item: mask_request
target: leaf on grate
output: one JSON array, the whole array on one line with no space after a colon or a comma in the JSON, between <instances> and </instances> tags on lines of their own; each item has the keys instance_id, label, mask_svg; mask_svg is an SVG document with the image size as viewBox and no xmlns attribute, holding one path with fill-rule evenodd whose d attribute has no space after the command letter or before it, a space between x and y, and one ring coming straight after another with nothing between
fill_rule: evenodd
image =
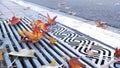
<instances>
[{"instance_id":1,"label":"leaf on grate","mask_svg":"<svg viewBox=\"0 0 120 68\"><path fill-rule=\"evenodd\" d=\"M20 23L21 19L21 17L17 18L15 14L10 21L10 18L8 22L10 23L8 24L15 25L17 24Z\"/></svg>"},{"instance_id":2,"label":"leaf on grate","mask_svg":"<svg viewBox=\"0 0 120 68\"><path fill-rule=\"evenodd\" d=\"M31 23L31 24L33 31L37 25L38 29L39 27L39 31L42 30L46 32L48 32L48 24L41 21L41 20L37 20Z\"/></svg>"},{"instance_id":3,"label":"leaf on grate","mask_svg":"<svg viewBox=\"0 0 120 68\"><path fill-rule=\"evenodd\" d=\"M3 55L2 55L4 50L8 50L6 48L2 48L1 50L0 48L0 61L3 60Z\"/></svg>"},{"instance_id":4,"label":"leaf on grate","mask_svg":"<svg viewBox=\"0 0 120 68\"><path fill-rule=\"evenodd\" d=\"M94 57L94 53L92 51L88 50L86 50L88 56L90 57Z\"/></svg>"},{"instance_id":5,"label":"leaf on grate","mask_svg":"<svg viewBox=\"0 0 120 68\"><path fill-rule=\"evenodd\" d=\"M54 16L51 20L51 18L47 12L47 14L48 24L51 25L52 25L56 24L55 20L57 17L58 16Z\"/></svg>"},{"instance_id":6,"label":"leaf on grate","mask_svg":"<svg viewBox=\"0 0 120 68\"><path fill-rule=\"evenodd\" d=\"M77 58L73 57L74 58L70 58L69 63L68 61L70 68L84 68L86 66L84 64L80 62Z\"/></svg>"},{"instance_id":7,"label":"leaf on grate","mask_svg":"<svg viewBox=\"0 0 120 68\"><path fill-rule=\"evenodd\" d=\"M49 39L51 45L52 44L53 45L54 44L58 41L57 40L51 37L47 38Z\"/></svg>"},{"instance_id":8,"label":"leaf on grate","mask_svg":"<svg viewBox=\"0 0 120 68\"><path fill-rule=\"evenodd\" d=\"M23 49L18 52L14 51L9 53L9 55L15 56L26 57L35 57L34 54L34 50Z\"/></svg>"},{"instance_id":9,"label":"leaf on grate","mask_svg":"<svg viewBox=\"0 0 120 68\"><path fill-rule=\"evenodd\" d=\"M23 38L25 38L24 32L22 31L18 31L18 34Z\"/></svg>"},{"instance_id":10,"label":"leaf on grate","mask_svg":"<svg viewBox=\"0 0 120 68\"><path fill-rule=\"evenodd\" d=\"M29 42L27 41L34 43L38 42L43 36L45 33L43 32L39 32L37 31L31 32L24 30L23 29L23 33L24 33L26 38L28 39L23 41Z\"/></svg>"},{"instance_id":11,"label":"leaf on grate","mask_svg":"<svg viewBox=\"0 0 120 68\"><path fill-rule=\"evenodd\" d=\"M54 59L50 64L51 66L55 66L56 65L56 61Z\"/></svg>"},{"instance_id":12,"label":"leaf on grate","mask_svg":"<svg viewBox=\"0 0 120 68\"><path fill-rule=\"evenodd\" d=\"M2 53L4 52L0 50L0 61L3 60L3 56Z\"/></svg>"}]
</instances>

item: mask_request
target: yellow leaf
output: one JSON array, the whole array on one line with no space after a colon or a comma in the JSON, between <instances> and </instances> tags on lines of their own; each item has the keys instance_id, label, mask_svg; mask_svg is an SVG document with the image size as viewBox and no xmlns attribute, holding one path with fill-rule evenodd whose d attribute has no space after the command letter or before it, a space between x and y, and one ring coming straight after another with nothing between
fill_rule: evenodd
<instances>
[{"instance_id":1,"label":"yellow leaf","mask_svg":"<svg viewBox=\"0 0 120 68\"><path fill-rule=\"evenodd\" d=\"M25 36L23 31L18 31L19 34L23 39Z\"/></svg>"},{"instance_id":2,"label":"yellow leaf","mask_svg":"<svg viewBox=\"0 0 120 68\"><path fill-rule=\"evenodd\" d=\"M51 66L55 66L56 65L56 61L54 59L50 64Z\"/></svg>"},{"instance_id":3,"label":"yellow leaf","mask_svg":"<svg viewBox=\"0 0 120 68\"><path fill-rule=\"evenodd\" d=\"M57 17L58 16L54 16L52 20L49 15L50 14L47 14L48 22L48 24L53 25L55 24L55 20Z\"/></svg>"},{"instance_id":4,"label":"yellow leaf","mask_svg":"<svg viewBox=\"0 0 120 68\"><path fill-rule=\"evenodd\" d=\"M94 57L94 53L92 51L88 50L86 51L88 56L90 57Z\"/></svg>"},{"instance_id":5,"label":"yellow leaf","mask_svg":"<svg viewBox=\"0 0 120 68\"><path fill-rule=\"evenodd\" d=\"M51 44L55 44L56 41L57 43L57 40L51 37L48 38Z\"/></svg>"},{"instance_id":6,"label":"yellow leaf","mask_svg":"<svg viewBox=\"0 0 120 68\"><path fill-rule=\"evenodd\" d=\"M0 60L4 60L3 59L2 53L3 53L0 49Z\"/></svg>"}]
</instances>

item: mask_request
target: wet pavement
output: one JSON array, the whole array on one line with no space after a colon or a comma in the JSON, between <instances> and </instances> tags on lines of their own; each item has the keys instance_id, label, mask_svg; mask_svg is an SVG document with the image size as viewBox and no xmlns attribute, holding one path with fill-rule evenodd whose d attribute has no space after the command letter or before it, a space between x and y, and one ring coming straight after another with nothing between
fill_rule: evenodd
<instances>
[{"instance_id":1,"label":"wet pavement","mask_svg":"<svg viewBox=\"0 0 120 68\"><path fill-rule=\"evenodd\" d=\"M38 4L42 6L44 6L58 11L66 13L71 15L75 15L75 16L83 18L87 20L93 21L97 21L100 20L106 23L106 25L112 26L113 27L120 28L120 7L119 9L120 5L120 1L118 0L110 0L112 1L106 0L24 0L26 1Z\"/></svg>"}]
</instances>

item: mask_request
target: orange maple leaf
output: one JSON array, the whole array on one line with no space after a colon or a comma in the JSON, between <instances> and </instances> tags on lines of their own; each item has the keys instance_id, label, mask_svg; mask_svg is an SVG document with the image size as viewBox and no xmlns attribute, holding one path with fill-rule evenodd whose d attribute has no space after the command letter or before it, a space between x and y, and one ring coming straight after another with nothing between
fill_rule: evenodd
<instances>
[{"instance_id":1,"label":"orange maple leaf","mask_svg":"<svg viewBox=\"0 0 120 68\"><path fill-rule=\"evenodd\" d=\"M48 25L47 24L42 22L41 20L37 20L37 21L31 23L32 29L34 30L36 26L40 29L38 30L43 30L44 32L48 32Z\"/></svg>"},{"instance_id":2,"label":"orange maple leaf","mask_svg":"<svg viewBox=\"0 0 120 68\"><path fill-rule=\"evenodd\" d=\"M32 43L36 43L37 42L42 38L45 33L43 32L38 32L34 33L36 32L31 32L24 30L23 31L23 32L25 36L28 40L21 40L25 42L27 41L31 41Z\"/></svg>"},{"instance_id":3,"label":"orange maple leaf","mask_svg":"<svg viewBox=\"0 0 120 68\"><path fill-rule=\"evenodd\" d=\"M69 63L68 61L70 68L84 68L86 66L84 64L79 61L78 60L77 58L73 57L74 58L70 58Z\"/></svg>"},{"instance_id":4,"label":"orange maple leaf","mask_svg":"<svg viewBox=\"0 0 120 68\"><path fill-rule=\"evenodd\" d=\"M103 27L103 23L100 21L99 20L96 24L97 27Z\"/></svg>"},{"instance_id":5,"label":"orange maple leaf","mask_svg":"<svg viewBox=\"0 0 120 68\"><path fill-rule=\"evenodd\" d=\"M48 32L48 24L43 22L39 20L36 21L36 22L40 29L46 32Z\"/></svg>"},{"instance_id":6,"label":"orange maple leaf","mask_svg":"<svg viewBox=\"0 0 120 68\"><path fill-rule=\"evenodd\" d=\"M51 37L48 38L50 42L52 45L56 43L54 42L57 42L57 40Z\"/></svg>"},{"instance_id":7,"label":"orange maple leaf","mask_svg":"<svg viewBox=\"0 0 120 68\"><path fill-rule=\"evenodd\" d=\"M57 17L58 16L54 16L52 20L47 12L48 23L49 25L53 25L56 24L55 20Z\"/></svg>"},{"instance_id":8,"label":"orange maple leaf","mask_svg":"<svg viewBox=\"0 0 120 68\"><path fill-rule=\"evenodd\" d=\"M25 36L23 32L24 31L18 31L18 34L23 38L25 38Z\"/></svg>"},{"instance_id":9,"label":"orange maple leaf","mask_svg":"<svg viewBox=\"0 0 120 68\"><path fill-rule=\"evenodd\" d=\"M115 51L114 56L118 58L120 57L120 49L118 48L116 48Z\"/></svg>"},{"instance_id":10,"label":"orange maple leaf","mask_svg":"<svg viewBox=\"0 0 120 68\"><path fill-rule=\"evenodd\" d=\"M19 22L20 24L21 18L18 18L14 15L11 20L9 18L9 24L14 25L18 24Z\"/></svg>"}]
</instances>

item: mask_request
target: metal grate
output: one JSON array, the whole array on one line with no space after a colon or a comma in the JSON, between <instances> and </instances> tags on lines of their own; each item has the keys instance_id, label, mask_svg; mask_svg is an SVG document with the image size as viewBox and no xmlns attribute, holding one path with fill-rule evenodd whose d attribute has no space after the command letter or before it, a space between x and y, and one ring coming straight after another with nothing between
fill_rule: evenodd
<instances>
[{"instance_id":1,"label":"metal grate","mask_svg":"<svg viewBox=\"0 0 120 68\"><path fill-rule=\"evenodd\" d=\"M56 60L57 64L57 65L64 64L64 68L69 68L68 63L63 60L62 58L63 56L67 59L69 59L71 57L79 57L83 55L73 49L72 47L65 43L59 40L58 41L55 45L56 46L52 46L49 44L48 37L49 36L53 36L49 33L47 33L44 38L43 38L37 43L33 44L29 42L28 43L24 43L18 42L22 39L21 38L18 33L17 31L20 30L26 30L31 31L31 27L29 23L30 21L27 19L25 18L24 17L19 25L11 26L10 24L9 26L7 21L0 21L1 35L0 39L3 41L5 40L2 39L6 39L5 42L3 42L7 44L1 45L3 48L4 46L9 49L3 53L4 59L7 66L11 64L11 63L15 58L16 57L9 56L8 53L12 51L18 51L25 48L30 49L36 50L35 55L37 58L38 59L34 58L23 58L19 57L15 62L13 65L14 65L18 68L38 68L42 65L48 65L51 61ZM90 61L86 58L81 58L80 61L84 63L87 67L87 68L94 67L95 65L90 63Z\"/></svg>"}]
</instances>

